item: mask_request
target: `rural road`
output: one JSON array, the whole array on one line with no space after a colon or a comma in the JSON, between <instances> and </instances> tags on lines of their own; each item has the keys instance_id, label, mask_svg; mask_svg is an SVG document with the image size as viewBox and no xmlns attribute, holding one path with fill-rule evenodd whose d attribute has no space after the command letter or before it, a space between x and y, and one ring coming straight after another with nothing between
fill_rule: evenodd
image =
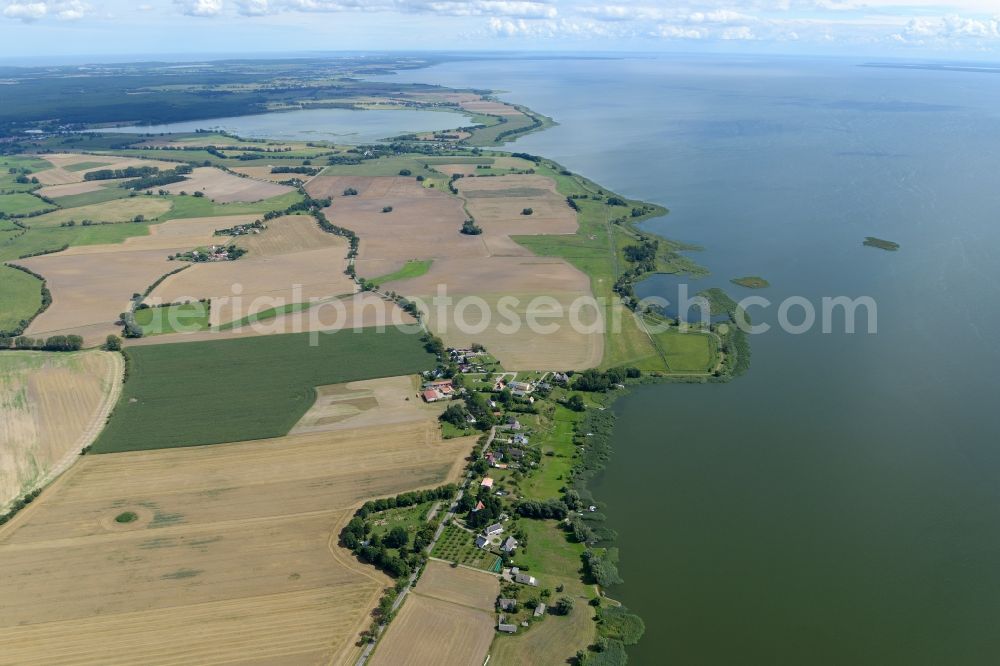
<instances>
[{"instance_id":1,"label":"rural road","mask_svg":"<svg viewBox=\"0 0 1000 666\"><path fill-rule=\"evenodd\" d=\"M455 515L457 506L470 482L468 473L451 503L445 516L439 525L431 541L424 551L429 555L445 530L446 525ZM364 666L368 661L387 625L382 623L377 629L375 640L367 645L355 663L355 666ZM398 610L415 583L419 570L410 575L406 586L399 594L393 604L392 609L393 614ZM496 435L496 426L491 429L482 451L482 456L488 451Z\"/></svg>"}]
</instances>

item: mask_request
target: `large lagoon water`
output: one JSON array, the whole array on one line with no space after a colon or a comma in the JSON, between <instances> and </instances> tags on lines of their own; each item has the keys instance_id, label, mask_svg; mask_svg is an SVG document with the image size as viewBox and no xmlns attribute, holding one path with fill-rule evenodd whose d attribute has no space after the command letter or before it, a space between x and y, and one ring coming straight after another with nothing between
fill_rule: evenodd
<instances>
[{"instance_id":1,"label":"large lagoon water","mask_svg":"<svg viewBox=\"0 0 1000 666\"><path fill-rule=\"evenodd\" d=\"M1000 663L1000 206L1000 78L980 73L878 68L847 60L662 57L645 59L452 63L399 75L400 80L492 88L557 120L561 126L518 140L514 149L544 154L626 195L662 203L673 211L650 227L669 237L705 246L696 256L714 275L694 288L744 275L762 275L774 286L756 293L778 303L789 297L870 296L877 302L877 334L843 334L769 332L754 337L750 374L726 385L652 385L617 402L616 454L594 488L619 534L625 584L610 592L646 619L647 635L632 653L634 663L725 666L980 666ZM896 253L861 246L868 234L901 243ZM654 277L643 290L673 298L673 281ZM775 323L777 306L750 310L757 322Z\"/></svg>"},{"instance_id":2,"label":"large lagoon water","mask_svg":"<svg viewBox=\"0 0 1000 666\"><path fill-rule=\"evenodd\" d=\"M161 134L166 133L185 133L200 130L222 130L247 138L271 139L286 141L328 141L346 144L373 143L399 134L432 131L439 131L469 124L469 118L458 113L412 109L358 111L347 109L308 109L243 116L179 122L159 125L119 127L100 130L104 132Z\"/></svg>"}]
</instances>

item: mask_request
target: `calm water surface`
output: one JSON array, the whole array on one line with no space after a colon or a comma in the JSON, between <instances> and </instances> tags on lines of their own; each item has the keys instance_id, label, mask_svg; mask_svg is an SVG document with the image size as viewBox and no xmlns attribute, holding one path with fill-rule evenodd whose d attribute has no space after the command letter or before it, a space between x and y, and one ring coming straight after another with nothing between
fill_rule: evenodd
<instances>
[{"instance_id":1,"label":"calm water surface","mask_svg":"<svg viewBox=\"0 0 1000 666\"><path fill-rule=\"evenodd\" d=\"M754 337L750 374L727 385L647 387L619 402L615 457L595 489L620 537L624 584L611 592L644 617L648 628L643 644L631 651L634 663L725 666L900 665L954 666L1000 664L1000 357L996 337L1000 322L1000 78L986 74L865 68L854 62L759 59L662 58L641 60L454 63L404 74L399 79L494 88L560 121L560 127L518 141L515 148L545 154L625 194L671 207L672 215L650 225L660 233L707 248L696 257L714 272L707 285L743 275L762 274L774 286L758 293L769 298L871 295L878 303L877 335L770 334ZM902 243L897 254L861 247L868 234ZM670 281L657 277L644 285L646 292L670 296ZM776 313L757 308L754 320L774 322Z\"/></svg>"},{"instance_id":2,"label":"calm water surface","mask_svg":"<svg viewBox=\"0 0 1000 666\"><path fill-rule=\"evenodd\" d=\"M419 110L388 110L356 111L348 109L310 109L256 115L181 122L148 126L135 126L105 129L101 131L123 133L184 133L199 130L223 130L247 138L264 138L288 141L335 141L339 143L356 144L376 142L388 137L410 132L437 131L469 124L467 117L457 113Z\"/></svg>"}]
</instances>

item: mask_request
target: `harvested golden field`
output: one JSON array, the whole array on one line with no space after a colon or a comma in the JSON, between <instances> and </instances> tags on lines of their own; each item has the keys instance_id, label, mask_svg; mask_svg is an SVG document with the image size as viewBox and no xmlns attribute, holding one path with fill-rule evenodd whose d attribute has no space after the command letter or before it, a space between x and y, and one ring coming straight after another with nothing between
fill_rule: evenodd
<instances>
[{"instance_id":1,"label":"harvested golden field","mask_svg":"<svg viewBox=\"0 0 1000 666\"><path fill-rule=\"evenodd\" d=\"M100 344L108 334L117 333L121 330L115 323L121 313L129 309L132 293L141 293L164 274L181 267L178 263L169 261L167 255L214 242L212 233L216 228L230 226L232 218L200 218L196 219L171 221L150 227L152 235L130 238L121 244L81 246L70 248L62 252L20 260L16 262L45 277L53 298L51 306L33 321L26 334L42 337L59 334L77 334L83 336L87 345Z\"/></svg>"},{"instance_id":2,"label":"harvested golden field","mask_svg":"<svg viewBox=\"0 0 1000 666\"><path fill-rule=\"evenodd\" d=\"M401 376L317 387L317 400L313 406L292 429L290 434L340 430L373 425L383 425L421 421L437 418L442 408L425 404L419 396L419 384L415 377Z\"/></svg>"},{"instance_id":3,"label":"harvested golden field","mask_svg":"<svg viewBox=\"0 0 1000 666\"><path fill-rule=\"evenodd\" d=\"M474 294L482 300L476 302L485 306L487 326L481 325L483 319L479 305L470 306L462 313L456 307L444 308L444 318L433 307L427 320L428 328L436 333L447 346L463 348L475 343L484 344L507 370L580 370L599 366L603 356L604 336L602 315L592 307L583 307L575 315L571 313L575 300L582 294L562 292L547 292L543 294ZM509 325L511 316L519 325ZM554 327L551 331L543 327Z\"/></svg>"},{"instance_id":4,"label":"harvested golden field","mask_svg":"<svg viewBox=\"0 0 1000 666\"><path fill-rule=\"evenodd\" d=\"M247 250L247 254L237 261L201 263L168 278L150 294L149 301L169 303L181 300L213 299L210 322L214 326L238 320L265 310L353 293L357 290L356 284L346 275L348 244L344 238L323 231L311 216L288 216L267 222L268 228L260 234L236 237L216 237L215 243L231 242Z\"/></svg>"},{"instance_id":5,"label":"harvested golden field","mask_svg":"<svg viewBox=\"0 0 1000 666\"><path fill-rule=\"evenodd\" d=\"M155 167L165 170L176 168L176 163L127 157L104 155L92 155L72 153L61 153L59 154L47 154L39 157L53 164L54 168L46 170L33 174L44 185L61 185L84 182L86 173L104 169L122 169L128 167L139 167L146 166ZM72 167L84 164L97 165L84 169L73 170Z\"/></svg>"},{"instance_id":6,"label":"harvested golden field","mask_svg":"<svg viewBox=\"0 0 1000 666\"><path fill-rule=\"evenodd\" d=\"M133 221L138 214L149 220L154 220L171 209L171 201L161 198L137 196L84 206L59 210L31 218L30 223L31 227L55 227L72 220L79 224L86 220L112 223Z\"/></svg>"},{"instance_id":7,"label":"harvested golden field","mask_svg":"<svg viewBox=\"0 0 1000 666\"><path fill-rule=\"evenodd\" d=\"M457 479L472 440L441 441L435 423L417 423L213 446L85 457L27 509L0 530L0 596L18 601L0 608L0 638L5 658L19 664L202 663L348 663L357 650L353 644L389 578L355 561L334 542L353 507L365 500ZM131 523L115 521L127 511L135 515Z\"/></svg>"},{"instance_id":8,"label":"harvested golden field","mask_svg":"<svg viewBox=\"0 0 1000 666\"><path fill-rule=\"evenodd\" d=\"M254 179L268 181L278 183L296 178L307 180L311 177L307 174L281 173L271 173L272 166L252 166L250 167L232 167L232 171L248 176Z\"/></svg>"},{"instance_id":9,"label":"harvested golden field","mask_svg":"<svg viewBox=\"0 0 1000 666\"><path fill-rule=\"evenodd\" d=\"M489 573L465 567L453 567L448 563L438 560L430 560L413 591L423 596L432 597L440 600L489 612L494 610L500 591L499 578Z\"/></svg>"},{"instance_id":10,"label":"harvested golden field","mask_svg":"<svg viewBox=\"0 0 1000 666\"><path fill-rule=\"evenodd\" d=\"M494 615L485 611L451 603L414 593L409 595L381 641L375 650L369 663L373 666L477 666L483 663L494 635Z\"/></svg>"},{"instance_id":11,"label":"harvested golden field","mask_svg":"<svg viewBox=\"0 0 1000 666\"><path fill-rule=\"evenodd\" d=\"M205 196L215 201L223 203L240 202L255 202L281 195L293 191L290 187L270 182L266 182L249 178L242 178L213 167L202 167L194 170L184 181L164 186L163 189L174 194L185 192L192 194L197 191L204 192Z\"/></svg>"},{"instance_id":12,"label":"harvested golden field","mask_svg":"<svg viewBox=\"0 0 1000 666\"><path fill-rule=\"evenodd\" d=\"M603 355L603 334L590 325L598 315L593 308L583 308L578 319L585 325L574 328L569 309L576 297L592 295L588 276L562 259L538 257L509 238L513 234L568 234L577 231L576 214L556 191L552 179L531 174L481 178L464 178L457 183L484 234L469 237L458 232L466 216L459 199L441 191L426 189L410 178L342 177L318 177L307 186L313 197L332 196L335 204L325 212L332 222L353 229L360 237L360 252L356 267L359 275L370 278L393 273L411 260L434 260L426 274L389 283L389 288L401 294L426 301L437 294L439 285L445 285L450 296L482 296L490 315L490 325L479 328L479 308L473 303L464 311L471 328L458 326L456 307L446 307L442 315L434 308L428 323L448 345L465 346L473 342L485 343L509 370L582 369L599 365ZM559 331L551 335L528 327L527 314L545 314L545 305L528 305L537 296L549 296L562 311L561 317L544 319L544 324L557 323ZM506 321L497 307L503 295L515 295L520 301L508 309L519 317L521 325L512 333L498 327ZM356 196L342 196L343 189L353 187L359 192ZM520 214L528 206L535 211L530 217ZM394 207L391 213L381 212L385 205Z\"/></svg>"},{"instance_id":13,"label":"harvested golden field","mask_svg":"<svg viewBox=\"0 0 1000 666\"><path fill-rule=\"evenodd\" d=\"M30 352L0 352L0 441L3 445L3 454L0 458L0 514L17 497L43 485L67 468L78 456L79 452L93 442L120 394L124 365L121 355L97 351L74 353Z\"/></svg>"},{"instance_id":14,"label":"harvested golden field","mask_svg":"<svg viewBox=\"0 0 1000 666\"><path fill-rule=\"evenodd\" d=\"M459 102L460 106L465 110L474 113L503 116L522 115L522 112L512 105L502 102L485 100L481 99L465 100Z\"/></svg>"},{"instance_id":15,"label":"harvested golden field","mask_svg":"<svg viewBox=\"0 0 1000 666\"><path fill-rule=\"evenodd\" d=\"M107 187L113 187L124 181L117 179L109 180L96 180L58 185L45 186L35 191L36 194L49 198L57 198L84 194L99 191Z\"/></svg>"},{"instance_id":16,"label":"harvested golden field","mask_svg":"<svg viewBox=\"0 0 1000 666\"><path fill-rule=\"evenodd\" d=\"M498 177L464 178L456 183L462 197L466 200L469 211L484 231L483 237L492 255L526 255L531 253L510 239L511 235L574 234L578 227L576 212L567 205L565 197L557 193L555 183L551 178L537 175L507 175ZM521 214L526 209L532 209L532 215Z\"/></svg>"},{"instance_id":17,"label":"harvested golden field","mask_svg":"<svg viewBox=\"0 0 1000 666\"><path fill-rule=\"evenodd\" d=\"M488 252L481 238L458 233L466 217L460 200L443 192L424 188L412 178L392 177L366 177L320 176L310 182L307 189L314 198L331 196L335 204L324 211L331 222L352 229L361 238L357 268L359 275L370 277L388 274L400 269L410 260L436 259L442 257L487 257ZM359 191L357 196L342 197L343 191L351 186ZM393 207L392 213L382 213L383 207L388 205Z\"/></svg>"}]
</instances>

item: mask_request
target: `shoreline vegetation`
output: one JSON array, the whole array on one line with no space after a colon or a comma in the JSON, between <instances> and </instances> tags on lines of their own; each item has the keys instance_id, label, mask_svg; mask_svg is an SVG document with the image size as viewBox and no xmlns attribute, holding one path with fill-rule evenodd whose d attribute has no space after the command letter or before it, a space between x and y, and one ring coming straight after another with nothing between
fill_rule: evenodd
<instances>
[{"instance_id":1,"label":"shoreline vegetation","mask_svg":"<svg viewBox=\"0 0 1000 666\"><path fill-rule=\"evenodd\" d=\"M80 134L28 119L22 102L0 113L0 133L19 136L0 151L38 153L38 157L5 157L20 193L39 200L0 221L13 223L0 239L0 270L28 273L18 304L23 313L5 325L19 336L51 302L44 278L12 264L17 259L85 244L120 243L129 237L150 234L149 226L171 219L245 214L262 216L260 225L281 215L312 214L321 228L349 240L348 273L364 291L378 291L379 284L419 277L431 269L432 259L411 259L398 271L370 280L353 272L359 240L353 231L331 225L321 210L331 203L307 195L302 178L289 181L297 191L254 202L217 202L200 192L190 196L155 188L179 182L193 168L212 168L246 179L255 167L271 174L405 176L465 200L453 176L434 169L435 165L475 164L475 177L527 174L549 177L578 219L575 234L514 236L513 240L537 256L561 258L589 276L592 294L605 304L604 321L621 320L622 333L605 336L601 367L574 373L511 373L483 371L479 382L459 369L442 342L427 332L422 349L415 345L380 350L386 374L405 374L437 354L436 378L447 377L465 392L453 403L483 434L466 467L474 485L482 475L495 476L503 502L488 488L477 495L483 508L461 504L461 538L467 538L507 508L520 546L497 557L541 579L551 616L584 614L594 621L565 625L560 618L528 613L526 630L516 635L497 634L492 644L513 664L532 657L527 639L540 633L571 652L560 656L580 666L622 665L644 630L642 620L605 593L621 582L615 536L589 486L613 454L614 402L638 384L726 382L748 371L750 343L736 325L737 303L720 288L702 292L711 304L712 324L690 325L639 303L634 287L656 273L703 277L708 272L685 253L701 250L646 231L642 223L669 214L662 206L621 196L547 158L522 152L491 150L558 123L524 106L500 101L494 94L429 86L402 86L412 98L370 102L401 89L348 77L338 80L334 101L322 105L295 101L289 89L256 92L252 104L238 107L217 102L186 117L156 118L160 122L309 108L411 108L461 111L459 103L423 100L418 94L477 94L480 111L463 110L473 125L426 135L401 135L384 143L345 147L326 142L276 142L205 131L181 135ZM94 453L235 441L234 428L243 439L281 436L307 407L299 398L314 386L366 375L349 358L307 359L291 351L291 335L249 340L141 347L123 352L133 379L95 444ZM377 642L398 607L396 602L427 560L422 549L438 540L424 525L408 549L402 532L379 537L377 548L366 542L373 528L367 515L452 497L457 489L448 485L434 495L409 493L368 502L340 536L342 545L399 581L384 597L363 640ZM91 161L69 166L65 170L112 166L103 159L152 159L181 165L169 171L130 172L112 168L82 176L84 182L139 176L138 180L52 200L33 193L43 187L32 174L51 168L44 155L69 152L90 156ZM100 205L164 200L169 207L157 216L131 215L121 222L73 221L54 227L32 225L33 217L83 204L100 213ZM262 348L284 353L281 390L262 395L225 393L222 387L252 385L252 363L232 365L233 350L254 358ZM168 396L170 407L157 415L159 422L181 423L174 413L189 408L201 421L138 445L130 437L143 419L140 393ZM203 328L208 328L209 302L170 304L159 310L135 307L123 318L137 336L161 333L155 315L182 308ZM116 91L96 92L93 106L65 120L71 130L112 122ZM177 376L178 366L190 374L211 370L212 386L195 396ZM256 425L233 423L232 406L240 401L248 414L269 403ZM503 592L533 610L540 600L511 584ZM198 93L187 89L173 93L158 91L148 101L153 104ZM762 277L733 278L737 286L755 289L770 286ZM511 374L533 389L515 396L503 378ZM518 443L514 424L523 421L534 443ZM310 307L297 304L256 316L259 320ZM454 540L456 520L439 516L442 529ZM868 237L864 244L894 250L897 244ZM365 337L369 353L390 343ZM471 214L462 233L473 234L479 229ZM427 521L423 506L405 519ZM218 359L219 344L231 352L224 363ZM390 292L403 309L409 304L403 296ZM517 161L518 167L498 166L499 160ZM135 518L124 512L116 520L124 524ZM233 228L216 231L221 235L238 235ZM25 140L25 129L42 132ZM30 297L41 289L41 306ZM133 107L129 117L147 118ZM512 431L496 439L498 427Z\"/></svg>"},{"instance_id":2,"label":"shoreline vegetation","mask_svg":"<svg viewBox=\"0 0 1000 666\"><path fill-rule=\"evenodd\" d=\"M897 251L900 247L899 243L871 236L869 236L864 239L863 246L871 247L887 251Z\"/></svg>"},{"instance_id":3,"label":"shoreline vegetation","mask_svg":"<svg viewBox=\"0 0 1000 666\"><path fill-rule=\"evenodd\" d=\"M757 276L748 276L744 277L734 278L729 281L738 286L750 289L761 289L769 287L770 283L764 278Z\"/></svg>"}]
</instances>

